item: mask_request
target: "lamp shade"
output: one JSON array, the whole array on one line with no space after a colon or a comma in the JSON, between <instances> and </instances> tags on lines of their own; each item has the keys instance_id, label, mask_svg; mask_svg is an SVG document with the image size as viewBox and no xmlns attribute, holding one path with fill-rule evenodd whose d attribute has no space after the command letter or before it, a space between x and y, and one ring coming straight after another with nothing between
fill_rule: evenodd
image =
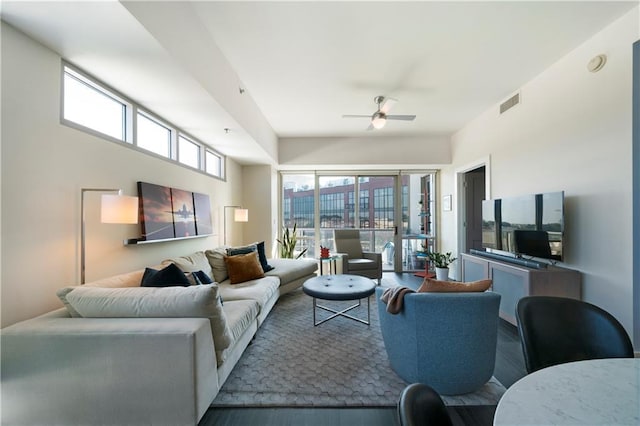
<instances>
[{"instance_id":1,"label":"lamp shade","mask_svg":"<svg viewBox=\"0 0 640 426\"><path fill-rule=\"evenodd\" d=\"M248 222L248 209L238 208L236 208L234 214L234 221L237 222Z\"/></svg>"},{"instance_id":2,"label":"lamp shade","mask_svg":"<svg viewBox=\"0 0 640 426\"><path fill-rule=\"evenodd\" d=\"M134 224L138 223L138 197L127 196L111 194L102 194L101 213L101 223L124 224Z\"/></svg>"}]
</instances>

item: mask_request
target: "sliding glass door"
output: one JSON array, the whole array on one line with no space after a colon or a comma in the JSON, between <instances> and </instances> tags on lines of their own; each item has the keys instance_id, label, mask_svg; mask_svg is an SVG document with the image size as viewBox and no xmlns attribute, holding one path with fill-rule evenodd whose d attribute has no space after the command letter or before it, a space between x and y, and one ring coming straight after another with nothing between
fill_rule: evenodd
<instances>
[{"instance_id":1,"label":"sliding glass door","mask_svg":"<svg viewBox=\"0 0 640 426\"><path fill-rule=\"evenodd\" d=\"M401 252L395 255L403 267L399 268L404 272L416 272L423 276L428 266L425 252L434 251L436 246L435 219L435 172L428 173L422 172L408 172L401 175L402 189L401 205L402 211L402 222L400 240Z\"/></svg>"},{"instance_id":2,"label":"sliding glass door","mask_svg":"<svg viewBox=\"0 0 640 426\"><path fill-rule=\"evenodd\" d=\"M330 174L322 172L304 174L282 174L282 224L291 230L296 225L299 242L297 251L307 250L306 257L318 257L320 247L328 247L331 252L335 251L333 229L352 228L360 230L361 241L364 250L382 253L384 271L406 272L424 270L424 258L420 259L417 253L436 240L432 230L432 216L425 213L432 207L429 192L435 175L430 173L358 174Z\"/></svg>"}]
</instances>

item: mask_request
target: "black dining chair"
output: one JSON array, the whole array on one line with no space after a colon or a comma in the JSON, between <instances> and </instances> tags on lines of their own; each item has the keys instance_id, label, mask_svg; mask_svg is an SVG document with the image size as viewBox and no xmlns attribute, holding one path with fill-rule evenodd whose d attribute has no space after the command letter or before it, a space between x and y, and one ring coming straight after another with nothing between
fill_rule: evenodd
<instances>
[{"instance_id":1,"label":"black dining chair","mask_svg":"<svg viewBox=\"0 0 640 426\"><path fill-rule=\"evenodd\" d=\"M443 400L435 390L425 384L419 383L413 383L405 388L402 392L398 404L398 413L401 426L452 426L452 422Z\"/></svg>"},{"instance_id":2,"label":"black dining chair","mask_svg":"<svg viewBox=\"0 0 640 426\"><path fill-rule=\"evenodd\" d=\"M606 311L590 303L574 299L548 296L529 296L519 300L516 309L516 316L527 372L530 373L549 366L574 361L607 358L634 358L633 347L628 334L616 318Z\"/></svg>"}]
</instances>

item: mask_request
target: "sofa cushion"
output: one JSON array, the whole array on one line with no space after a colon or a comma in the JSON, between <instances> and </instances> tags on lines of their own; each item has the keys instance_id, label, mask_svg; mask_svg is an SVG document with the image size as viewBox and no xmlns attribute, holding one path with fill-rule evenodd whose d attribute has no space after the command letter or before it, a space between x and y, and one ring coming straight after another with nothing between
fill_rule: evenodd
<instances>
[{"instance_id":1,"label":"sofa cushion","mask_svg":"<svg viewBox=\"0 0 640 426\"><path fill-rule=\"evenodd\" d=\"M204 251L212 270L212 276L215 282L222 282L228 278L228 273L225 261L227 246L217 248Z\"/></svg>"},{"instance_id":2,"label":"sofa cushion","mask_svg":"<svg viewBox=\"0 0 640 426\"><path fill-rule=\"evenodd\" d=\"M234 342L238 340L245 331L248 328L257 321L257 317L260 309L258 303L254 300L235 300L233 301L228 301L226 305L223 307Z\"/></svg>"},{"instance_id":3,"label":"sofa cushion","mask_svg":"<svg viewBox=\"0 0 640 426\"><path fill-rule=\"evenodd\" d=\"M218 296L219 289L216 284L196 286L182 287L148 288L144 287L129 288L72 287L70 291L66 288L56 292L65 305L69 304L77 314L83 317L96 318L209 318L216 351L222 351L231 345L234 340L223 309Z\"/></svg>"},{"instance_id":4,"label":"sofa cushion","mask_svg":"<svg viewBox=\"0 0 640 426\"><path fill-rule=\"evenodd\" d=\"M84 284L85 287L101 287L110 288L133 287L139 287L145 270L143 269L134 271L109 277L94 281ZM162 268L162 266L158 266L158 268Z\"/></svg>"},{"instance_id":5,"label":"sofa cushion","mask_svg":"<svg viewBox=\"0 0 640 426\"><path fill-rule=\"evenodd\" d=\"M192 254L188 256L185 256L167 259L162 262L163 265L173 263L177 266L184 272L191 272L202 271L208 275L208 276L212 276L212 269L208 259L204 252L200 251Z\"/></svg>"},{"instance_id":6,"label":"sofa cushion","mask_svg":"<svg viewBox=\"0 0 640 426\"><path fill-rule=\"evenodd\" d=\"M170 264L161 270L157 270L150 268L146 268L141 281L141 287L159 287L182 286L190 286L192 284L179 267L174 264Z\"/></svg>"},{"instance_id":7,"label":"sofa cushion","mask_svg":"<svg viewBox=\"0 0 640 426\"><path fill-rule=\"evenodd\" d=\"M273 270L266 273L265 276L274 276L280 278L280 285L284 285L288 283L315 273L318 267L317 261L313 259L269 259L270 264L275 267Z\"/></svg>"},{"instance_id":8,"label":"sofa cushion","mask_svg":"<svg viewBox=\"0 0 640 426\"><path fill-rule=\"evenodd\" d=\"M480 280L466 283L450 281L440 281L428 278L425 278L423 282L417 291L420 292L484 292L493 284L491 279Z\"/></svg>"},{"instance_id":9,"label":"sofa cushion","mask_svg":"<svg viewBox=\"0 0 640 426\"><path fill-rule=\"evenodd\" d=\"M253 300L259 303L260 311L269 301L278 291L280 283L279 278L272 276L266 276L263 278L250 280L240 284L230 284L228 280L219 284L219 291L221 296L225 301L225 307L228 301L235 300Z\"/></svg>"},{"instance_id":10,"label":"sofa cushion","mask_svg":"<svg viewBox=\"0 0 640 426\"><path fill-rule=\"evenodd\" d=\"M233 256L226 256L225 261L229 275L230 284L235 284L263 277L264 276L264 272L259 262L257 253L256 251L245 254L240 254Z\"/></svg>"},{"instance_id":11,"label":"sofa cushion","mask_svg":"<svg viewBox=\"0 0 640 426\"><path fill-rule=\"evenodd\" d=\"M79 287L67 287L57 290L56 294L63 303L72 318L79 318L83 316L80 313L74 309L72 305L68 302L67 298L67 294L73 290ZM89 287L83 287L86 288L91 288Z\"/></svg>"},{"instance_id":12,"label":"sofa cushion","mask_svg":"<svg viewBox=\"0 0 640 426\"><path fill-rule=\"evenodd\" d=\"M376 269L378 264L377 262L371 259L363 259L365 258L358 259L354 259L348 258L349 271L368 270Z\"/></svg>"}]
</instances>

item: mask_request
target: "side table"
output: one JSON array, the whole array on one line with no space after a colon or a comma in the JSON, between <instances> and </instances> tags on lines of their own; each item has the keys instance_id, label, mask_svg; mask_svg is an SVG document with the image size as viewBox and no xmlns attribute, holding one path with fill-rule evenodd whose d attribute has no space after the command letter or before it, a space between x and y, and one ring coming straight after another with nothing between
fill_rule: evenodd
<instances>
[{"instance_id":1,"label":"side table","mask_svg":"<svg viewBox=\"0 0 640 426\"><path fill-rule=\"evenodd\" d=\"M333 275L337 274L337 261L339 257L334 255L329 257L323 258L319 258L320 266L320 275L324 275L324 267L325 263L327 264L328 268L328 273L329 275Z\"/></svg>"}]
</instances>

